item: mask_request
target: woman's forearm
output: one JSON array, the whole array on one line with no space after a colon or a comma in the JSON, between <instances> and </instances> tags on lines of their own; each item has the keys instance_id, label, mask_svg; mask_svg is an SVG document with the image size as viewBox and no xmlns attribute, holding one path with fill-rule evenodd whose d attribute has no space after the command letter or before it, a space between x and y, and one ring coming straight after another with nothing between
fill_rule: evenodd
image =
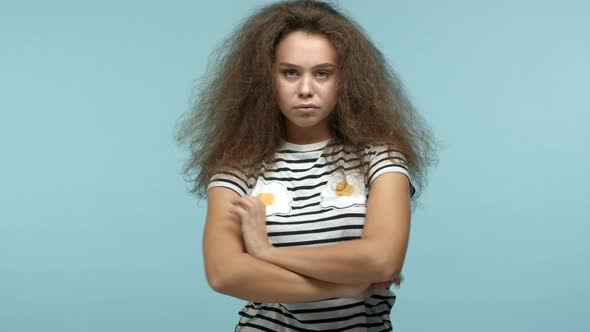
<instances>
[{"instance_id":1,"label":"woman's forearm","mask_svg":"<svg viewBox=\"0 0 590 332\"><path fill-rule=\"evenodd\" d=\"M306 276L325 281L336 283L350 284L361 283L375 283L394 279L400 272L402 261L397 264L386 263L385 254L379 254L380 250L376 248L374 243L363 239L340 242L336 244L314 247L274 247L270 246L254 255L265 261Z\"/></svg>"},{"instance_id":2,"label":"woman's forearm","mask_svg":"<svg viewBox=\"0 0 590 332\"><path fill-rule=\"evenodd\" d=\"M296 273L256 258L246 253L242 253L231 257L225 261L224 266L210 282L212 288L219 292L252 302L271 303L291 303L315 301L339 297L354 297L370 284L361 284L347 285L328 282L319 280Z\"/></svg>"}]
</instances>

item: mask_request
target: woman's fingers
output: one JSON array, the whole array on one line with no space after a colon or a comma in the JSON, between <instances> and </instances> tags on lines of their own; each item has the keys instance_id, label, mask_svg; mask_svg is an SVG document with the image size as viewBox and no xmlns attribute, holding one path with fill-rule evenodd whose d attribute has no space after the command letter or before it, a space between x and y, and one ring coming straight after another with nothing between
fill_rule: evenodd
<instances>
[{"instance_id":1,"label":"woman's fingers","mask_svg":"<svg viewBox=\"0 0 590 332\"><path fill-rule=\"evenodd\" d=\"M241 218L247 214L247 211L246 211L242 208L238 206L233 206L229 208L228 211L229 212Z\"/></svg>"},{"instance_id":2,"label":"woman's fingers","mask_svg":"<svg viewBox=\"0 0 590 332\"><path fill-rule=\"evenodd\" d=\"M258 197L252 196L247 196L248 200L252 202L253 206L256 206L260 208L264 208L266 207L264 203Z\"/></svg>"},{"instance_id":3,"label":"woman's fingers","mask_svg":"<svg viewBox=\"0 0 590 332\"><path fill-rule=\"evenodd\" d=\"M239 206L243 208L244 210L248 210L251 208L252 204L247 199L241 198L237 198L231 201L231 203L235 206Z\"/></svg>"},{"instance_id":4,"label":"woman's fingers","mask_svg":"<svg viewBox=\"0 0 590 332\"><path fill-rule=\"evenodd\" d=\"M262 209L265 208L264 203L257 198L258 197L249 196L245 196L243 197L237 198L231 201L231 203L235 206L239 206L243 208L244 210L249 211L257 211Z\"/></svg>"},{"instance_id":5,"label":"woman's fingers","mask_svg":"<svg viewBox=\"0 0 590 332\"><path fill-rule=\"evenodd\" d=\"M265 224L265 211L266 207L262 201L258 198L253 196L244 196L232 200L231 202L234 207L239 207L246 211L244 216L249 216L248 222L252 222L256 224Z\"/></svg>"},{"instance_id":6,"label":"woman's fingers","mask_svg":"<svg viewBox=\"0 0 590 332\"><path fill-rule=\"evenodd\" d=\"M384 282L374 283L373 286L374 289L376 290L389 288L391 286L391 282L390 281L386 281Z\"/></svg>"}]
</instances>

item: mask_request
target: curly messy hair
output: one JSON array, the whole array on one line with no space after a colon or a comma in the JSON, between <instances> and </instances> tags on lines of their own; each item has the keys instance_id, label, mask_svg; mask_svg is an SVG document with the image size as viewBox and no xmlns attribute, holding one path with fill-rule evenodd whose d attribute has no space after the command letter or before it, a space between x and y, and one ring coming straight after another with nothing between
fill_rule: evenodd
<instances>
[{"instance_id":1,"label":"curly messy hair","mask_svg":"<svg viewBox=\"0 0 590 332\"><path fill-rule=\"evenodd\" d=\"M333 138L350 153L360 157L364 147L370 144L384 144L403 154L413 182L419 194L425 184L428 167L436 162L436 143L425 121L415 110L405 93L399 79L382 54L369 39L358 24L326 2L307 0L277 2L259 9L243 21L212 55L209 69L197 87L196 102L180 121L176 139L179 143L188 145L191 155L184 167L184 173L194 185L190 191L201 199L206 197L208 183L214 174L226 169L239 169L252 176L260 175L286 135L285 118L279 110L272 71L277 44L289 33L296 31L322 35L328 38L337 51L339 80L337 104L329 119ZM413 201L420 195L413 195Z\"/></svg>"}]
</instances>

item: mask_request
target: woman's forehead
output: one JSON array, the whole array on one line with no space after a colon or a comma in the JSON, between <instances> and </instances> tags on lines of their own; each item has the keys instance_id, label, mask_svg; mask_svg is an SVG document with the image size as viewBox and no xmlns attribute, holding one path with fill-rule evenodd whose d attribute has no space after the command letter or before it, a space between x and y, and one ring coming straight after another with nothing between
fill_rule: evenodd
<instances>
[{"instance_id":1,"label":"woman's forehead","mask_svg":"<svg viewBox=\"0 0 590 332\"><path fill-rule=\"evenodd\" d=\"M301 67L307 67L312 68L324 64L330 64L335 65L337 60L337 52L329 40L325 36L318 34L313 34L297 31L286 35L279 43L275 55L276 64L284 63Z\"/></svg>"}]
</instances>

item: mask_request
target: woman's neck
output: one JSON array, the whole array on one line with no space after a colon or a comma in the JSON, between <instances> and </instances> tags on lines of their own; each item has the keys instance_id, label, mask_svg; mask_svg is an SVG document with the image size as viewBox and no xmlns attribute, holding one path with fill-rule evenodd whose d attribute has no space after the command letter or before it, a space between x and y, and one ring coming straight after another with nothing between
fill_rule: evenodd
<instances>
[{"instance_id":1,"label":"woman's neck","mask_svg":"<svg viewBox=\"0 0 590 332\"><path fill-rule=\"evenodd\" d=\"M301 145L304 144L311 144L320 142L328 140L334 136L329 130L323 131L319 131L314 128L297 128L301 129L296 132L287 130L286 141L288 142Z\"/></svg>"}]
</instances>

